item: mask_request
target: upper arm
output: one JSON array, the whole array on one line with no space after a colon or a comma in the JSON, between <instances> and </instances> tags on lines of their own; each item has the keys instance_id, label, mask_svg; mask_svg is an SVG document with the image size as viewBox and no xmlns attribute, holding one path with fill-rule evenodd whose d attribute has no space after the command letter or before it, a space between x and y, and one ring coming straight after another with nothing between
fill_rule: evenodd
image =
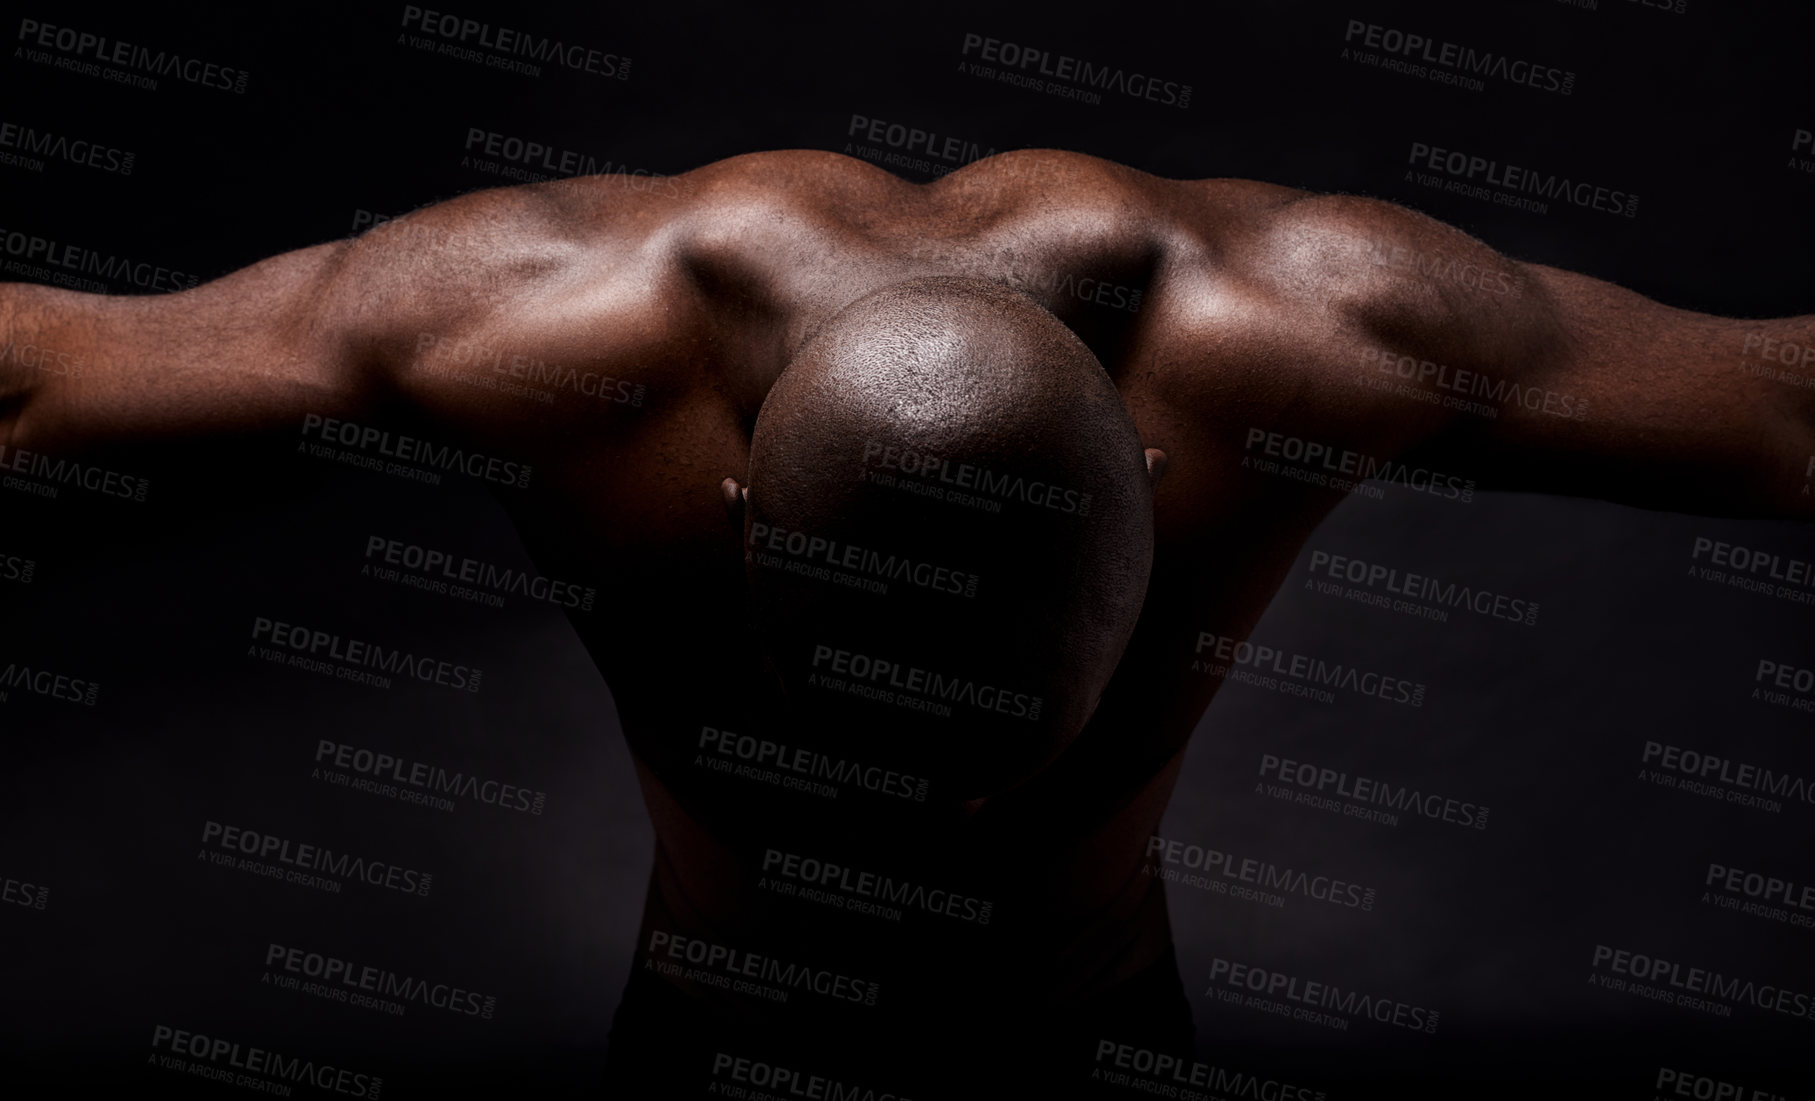
<instances>
[{"instance_id":1,"label":"upper arm","mask_svg":"<svg viewBox=\"0 0 1815 1101\"><path fill-rule=\"evenodd\" d=\"M15 360L7 379L13 399L7 441L17 448L64 452L136 439L150 440L207 431L253 430L293 406L327 402L359 376L345 355L345 336L324 304L347 244L317 246L276 257L197 288L158 296L104 296L22 284L0 288L0 322L8 348L33 347L40 361L53 356L59 370L26 370Z\"/></svg>"},{"instance_id":2,"label":"upper arm","mask_svg":"<svg viewBox=\"0 0 1815 1101\"><path fill-rule=\"evenodd\" d=\"M1786 515L1808 512L1808 501L1800 496L1805 461L1815 446L1815 392L1760 354L1783 343L1807 347L1815 335L1815 318L1748 320L1723 318L1669 307L1612 284L1546 266L1521 266L1545 300L1541 324L1549 334L1544 355L1535 357L1510 381L1525 384L1519 400L1504 400L1501 414L1458 434L1458 444L1495 484L1597 497L1653 508L1713 514Z\"/></svg>"},{"instance_id":3,"label":"upper arm","mask_svg":"<svg viewBox=\"0 0 1815 1101\"><path fill-rule=\"evenodd\" d=\"M1458 230L1387 203L1328 196L1288 206L1258 240L1267 292L1307 322L1300 327L1308 352L1299 362L1310 415L1368 429L1376 447L1472 478L1482 487L1590 496L1647 507L1706 513L1789 514L1808 508L1798 493L1815 435L1815 391L1757 373L1760 351L1782 340L1815 344L1815 318L1744 322L1674 309L1614 285L1557 269L1512 261Z\"/></svg>"},{"instance_id":4,"label":"upper arm","mask_svg":"<svg viewBox=\"0 0 1815 1101\"><path fill-rule=\"evenodd\" d=\"M632 190L609 177L476 193L388 222L358 238L286 253L188 291L156 296L111 297L24 286L0 288L0 336L63 353L67 370L12 372L9 438L14 446L57 453L113 444L296 432L305 417L365 417L397 402L447 421L449 432L486 431L500 420L535 418L534 403L502 398L496 380L527 363L558 368L631 362L665 331L659 293L663 227L673 223L674 193L665 189Z\"/></svg>"}]
</instances>

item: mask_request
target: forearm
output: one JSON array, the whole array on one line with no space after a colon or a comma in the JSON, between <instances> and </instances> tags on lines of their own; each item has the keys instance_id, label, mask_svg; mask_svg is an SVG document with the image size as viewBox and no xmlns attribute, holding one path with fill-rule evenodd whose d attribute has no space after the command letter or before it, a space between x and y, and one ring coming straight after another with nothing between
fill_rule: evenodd
<instances>
[{"instance_id":1,"label":"forearm","mask_svg":"<svg viewBox=\"0 0 1815 1101\"><path fill-rule=\"evenodd\" d=\"M1791 511L1804 517L1815 517L1815 499L1811 499L1809 485L1815 482L1815 314L1784 319L1729 322L1739 337L1739 353L1732 354L1730 332L1726 351L1743 385L1762 392L1756 403L1781 410L1774 425L1767 424L1761 440L1765 449L1759 481L1780 497L1793 487L1800 506Z\"/></svg>"},{"instance_id":2,"label":"forearm","mask_svg":"<svg viewBox=\"0 0 1815 1101\"><path fill-rule=\"evenodd\" d=\"M0 284L0 445L15 446L25 412L62 381L80 373L90 357L79 345L79 331L72 323L85 307L84 300L97 297L28 284Z\"/></svg>"}]
</instances>

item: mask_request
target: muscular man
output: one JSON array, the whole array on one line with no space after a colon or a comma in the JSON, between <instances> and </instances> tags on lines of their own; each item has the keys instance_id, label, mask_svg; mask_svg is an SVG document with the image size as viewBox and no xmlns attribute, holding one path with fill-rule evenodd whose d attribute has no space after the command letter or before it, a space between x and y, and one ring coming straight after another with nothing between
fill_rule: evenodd
<instances>
[{"instance_id":1,"label":"muscular man","mask_svg":"<svg viewBox=\"0 0 1815 1101\"><path fill-rule=\"evenodd\" d=\"M741 1050L906 1096L955 1096L1002 1052L1040 1051L1056 1097L1082 1082L1096 1037L1119 1033L1183 1050L1191 1034L1159 890L1139 869L1194 728L1220 683L1197 663L1201 638L1244 639L1318 523L1361 478L1561 493L1702 513L1807 516L1815 395L1734 369L1747 338L1815 342L1815 318L1740 322L1676 310L1583 276L1509 260L1460 232L1390 204L1239 181L1167 181L1081 155L1031 151L995 156L925 186L828 153L741 156L665 181L593 178L478 193L395 220L355 240L296 251L178 295L112 299L19 285L0 291L0 340L36 343L84 364L69 375L4 364L0 434L10 464L205 437L254 452L377 425L533 465L532 489L500 495L544 574L634 577L608 615L573 622L614 693L660 844L639 948L663 963L718 948L835 977L829 992L777 1005L640 967L613 1030L617 1080L669 1097L732 1081ZM543 404L486 384L498 363L600 383L594 397ZM743 763L741 744L778 775L834 777L835 797L713 767ZM1461 377L1472 393L1519 394L1486 418L1443 401ZM1134 309L1104 309L1082 287L1109 287Z\"/></svg>"}]
</instances>

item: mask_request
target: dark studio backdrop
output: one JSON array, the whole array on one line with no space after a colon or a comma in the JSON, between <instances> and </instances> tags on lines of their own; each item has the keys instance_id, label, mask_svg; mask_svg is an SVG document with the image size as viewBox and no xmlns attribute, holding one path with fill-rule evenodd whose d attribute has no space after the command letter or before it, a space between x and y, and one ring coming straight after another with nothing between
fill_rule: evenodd
<instances>
[{"instance_id":1,"label":"dark studio backdrop","mask_svg":"<svg viewBox=\"0 0 1815 1101\"><path fill-rule=\"evenodd\" d=\"M1170 178L1238 177L1391 199L1461 227L1513 258L1578 270L1682 307L1751 318L1815 312L1815 110L1808 45L1815 22L1799 5L1634 2L1314 3L698 10L682 4L547 5L448 1L459 17L583 44L628 78L548 65L532 76L447 52L396 4L137 8L6 4L0 121L132 153L130 171L26 154L0 167L5 280L68 281L25 243L33 236L127 260L95 289L138 294L204 280L462 192L586 168L670 175L747 151L796 148L848 151L924 181L990 150L1045 146L1090 153ZM551 1096L588 1090L629 968L654 841L606 687L555 607L518 598L497 609L361 577L370 531L528 568L504 515L479 489L309 470L222 492L209 509L97 498L54 502L0 493L0 554L35 563L0 580L0 664L23 661L101 685L93 707L14 690L0 704L0 1030L13 1083L120 1082L207 1094L231 1089L146 1062L163 1025L382 1075L385 1097L429 1096L466 1080ZM1174 882L1168 900L1203 1057L1282 1079L1338 1083L1383 1071L1594 1081L1595 1096L1641 1100L1697 1077L1811 1097L1810 1019L1736 997L1678 1005L1609 987L1604 947L1815 997L1815 911L1792 904L1815 871L1815 691L1758 694L1760 660L1815 669L1814 580L1756 593L1714 576L1716 542L1815 563L1808 524L1700 519L1563 498L1485 493L1467 505L1390 488L1378 499L1350 499L1316 533L1253 638L1426 684L1422 709L1344 695L1333 705L1231 683L1202 720L1161 834L1184 844L1331 876L1369 891L1366 909L1290 893L1281 905ZM473 696L407 683L387 692L268 667L244 654L248 621L302 615L349 629L371 624L485 669L485 691ZM413 1008L401 1018L261 984L270 943L328 952L459 985L497 1000L489 1018ZM451 813L334 787L310 775L319 738L384 749L541 792L540 814L465 800ZM1454 610L1443 623L1307 588L1317 551L1451 578L1539 606L1532 624ZM433 876L426 894L352 881L333 891L274 880L199 857L209 821L324 845ZM1434 1033L1359 1016L1305 1021L1213 993L1212 974L1234 962L1437 1011ZM1454 189L1480 183L1411 160L1419 145L1562 174L1635 198L1631 216L1555 200L1539 212ZM973 35L1159 77L1172 103L1103 91L1094 102L989 76ZM1272 757L1401 785L1488 810L1484 829L1411 812L1371 821L1262 769ZM230 72L133 87L28 28L42 23L192 57ZM1529 84L1490 74L1476 87L1386 64L1388 32L1456 43L1570 74ZM1700 794L1651 742L1799 778L1761 807L1733 800L1739 781ZM1796 883L1775 900L1708 882L1714 863Z\"/></svg>"}]
</instances>

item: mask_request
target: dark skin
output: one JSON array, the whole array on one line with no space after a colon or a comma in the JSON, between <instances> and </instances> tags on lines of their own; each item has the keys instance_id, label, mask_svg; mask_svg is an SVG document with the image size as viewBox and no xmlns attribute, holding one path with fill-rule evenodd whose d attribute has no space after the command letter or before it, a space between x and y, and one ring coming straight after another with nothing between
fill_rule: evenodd
<instances>
[{"instance_id":1,"label":"dark skin","mask_svg":"<svg viewBox=\"0 0 1815 1101\"><path fill-rule=\"evenodd\" d=\"M1387 203L1234 180L1168 181L1083 155L1026 150L983 160L930 185L908 183L852 159L819 152L756 153L659 181L591 178L483 192L425 209L353 240L287 253L186 293L115 299L23 285L0 287L0 334L79 357L84 368L66 376L1 364L0 443L63 457L214 436L286 458L308 413L377 424L404 411L428 438L534 464L534 489L499 493L545 575L599 580L612 612L573 620L616 700L660 842L654 922L729 939L769 936L773 900L752 885L766 845L826 855L825 805L708 775L688 765L701 724L738 730L763 686L734 656L748 652L737 499L755 419L770 386L813 327L864 292L919 275L958 275L1003 282L1029 295L1082 336L1116 383L1155 470L1156 549L1146 605L1123 660L1082 736L1034 780L976 804L875 812L872 860L938 869L1038 840L1039 859L992 871L988 894L1035 913L1052 997L1082 1001L1157 958L1167 943L1163 906L1138 867L1175 784L1186 743L1221 682L1191 670L1199 632L1245 638L1340 491L1243 469L1259 429L1471 478L1484 488L1562 493L1692 513L1806 517L1805 469L1815 451L1815 394L1739 371L1748 333L1809 345L1815 320L1734 321L1674 309L1588 277L1508 259L1459 231ZM1578 418L1508 402L1490 419L1367 385L1382 350L1572 397L1588 411ZM460 381L491 374L464 357L472 346L647 388L640 407L563 392L550 405ZM1142 293L1138 312L1089 301L1085 280Z\"/></svg>"}]
</instances>

